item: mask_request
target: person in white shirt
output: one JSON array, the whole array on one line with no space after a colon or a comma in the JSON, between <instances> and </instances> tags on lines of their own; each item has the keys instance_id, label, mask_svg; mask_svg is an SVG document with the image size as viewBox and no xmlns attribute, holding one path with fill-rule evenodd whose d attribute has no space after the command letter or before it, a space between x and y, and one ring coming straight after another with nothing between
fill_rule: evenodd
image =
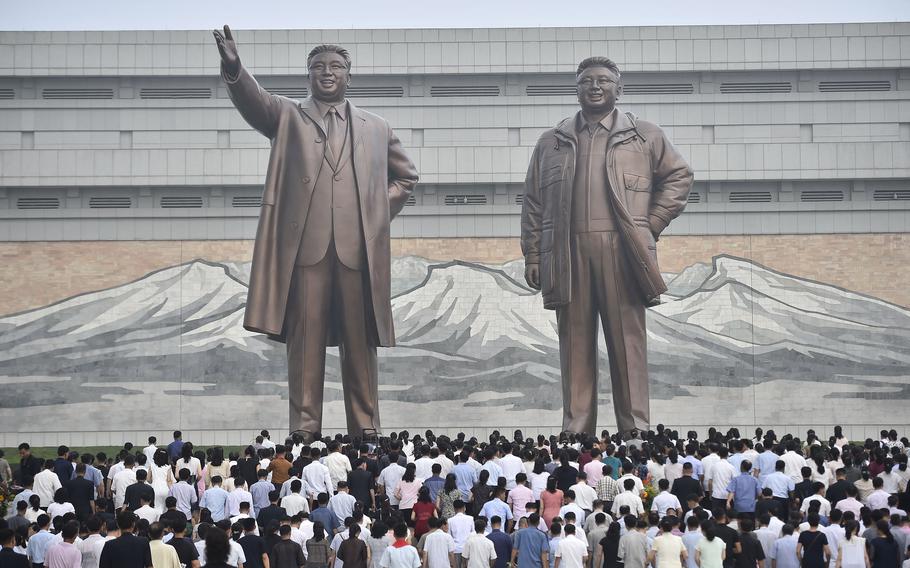
<instances>
[{"instance_id":1,"label":"person in white shirt","mask_svg":"<svg viewBox=\"0 0 910 568\"><path fill-rule=\"evenodd\" d=\"M577 483L570 487L570 491L574 491L575 503L588 515L593 509L593 502L598 499L596 489L590 486L587 482L587 475L583 472L577 473Z\"/></svg>"},{"instance_id":2,"label":"person in white shirt","mask_svg":"<svg viewBox=\"0 0 910 568\"><path fill-rule=\"evenodd\" d=\"M682 516L682 509L678 497L669 492L669 480L665 478L658 482L660 493L652 500L651 511L656 511L661 519L670 514L678 518Z\"/></svg>"},{"instance_id":3,"label":"person in white shirt","mask_svg":"<svg viewBox=\"0 0 910 568\"><path fill-rule=\"evenodd\" d=\"M325 460L324 464L328 469L331 482L331 490L327 492L331 495L337 488L338 482L347 480L348 475L353 469L349 458L341 452L341 446L337 441L333 441L328 445L329 452Z\"/></svg>"},{"instance_id":4,"label":"person in white shirt","mask_svg":"<svg viewBox=\"0 0 910 568\"><path fill-rule=\"evenodd\" d=\"M205 551L205 537L208 531L222 530L229 535L231 534L231 527L229 519L223 519L213 526L204 524L199 527L198 535L200 539L195 545L199 554L199 561L201 566L205 566L207 562ZM230 550L226 563L231 566L238 566L247 562L243 549L238 542L229 537L228 542Z\"/></svg>"},{"instance_id":5,"label":"person in white shirt","mask_svg":"<svg viewBox=\"0 0 910 568\"><path fill-rule=\"evenodd\" d=\"M715 464L719 462L721 459L716 450L712 447L711 452L701 460L703 476L702 477L703 488L708 491L711 470Z\"/></svg>"},{"instance_id":6,"label":"person in white shirt","mask_svg":"<svg viewBox=\"0 0 910 568\"><path fill-rule=\"evenodd\" d=\"M506 454L498 461L503 475L506 479L506 490L512 490L516 486L516 474L524 471L524 465L520 457L520 448L516 443L512 448L510 453Z\"/></svg>"},{"instance_id":7,"label":"person in white shirt","mask_svg":"<svg viewBox=\"0 0 910 568\"><path fill-rule=\"evenodd\" d=\"M715 508L725 508L728 495L727 487L737 472L735 471L734 466L727 461L728 450L723 446L718 450L718 454L721 459L712 466L708 480L708 486Z\"/></svg>"},{"instance_id":8,"label":"person in white shirt","mask_svg":"<svg viewBox=\"0 0 910 568\"><path fill-rule=\"evenodd\" d=\"M251 493L245 489L246 483L243 477L238 476L234 480L234 489L229 492L227 500L227 514L232 517L238 515L240 512L240 504L244 502L253 503L253 499Z\"/></svg>"},{"instance_id":9,"label":"person in white shirt","mask_svg":"<svg viewBox=\"0 0 910 568\"><path fill-rule=\"evenodd\" d=\"M415 464L415 477L422 479L427 479L433 476L432 469L432 465L435 463L429 454L430 452L430 447L426 445L420 447L419 451L420 455L413 463Z\"/></svg>"},{"instance_id":10,"label":"person in white shirt","mask_svg":"<svg viewBox=\"0 0 910 568\"><path fill-rule=\"evenodd\" d=\"M160 516L158 510L153 507L148 499L144 496L140 496L140 507L133 512L138 518L147 520L150 524L158 521Z\"/></svg>"},{"instance_id":11,"label":"person in white shirt","mask_svg":"<svg viewBox=\"0 0 910 568\"><path fill-rule=\"evenodd\" d=\"M290 490L291 492L281 500L280 505L286 511L288 515L292 517L302 512L310 513L308 501L304 496L300 494L302 487L302 483L299 479L291 482Z\"/></svg>"},{"instance_id":12,"label":"person in white shirt","mask_svg":"<svg viewBox=\"0 0 910 568\"><path fill-rule=\"evenodd\" d=\"M156 445L157 440L155 436L149 436L148 441L149 445L143 448L142 452L147 458L147 464L152 464L154 461L154 454L158 449Z\"/></svg>"},{"instance_id":13,"label":"person in white shirt","mask_svg":"<svg viewBox=\"0 0 910 568\"><path fill-rule=\"evenodd\" d=\"M630 463L624 463L622 467L623 473L624 474L617 479L621 492L625 491L625 480L630 479L634 481L634 492L640 495L644 490L644 486L640 478L632 473L632 467Z\"/></svg>"},{"instance_id":14,"label":"person in white shirt","mask_svg":"<svg viewBox=\"0 0 910 568\"><path fill-rule=\"evenodd\" d=\"M337 488L337 493L330 498L328 506L329 510L333 512L342 524L346 518L353 516L355 507L357 500L350 493L346 481L339 481Z\"/></svg>"},{"instance_id":15,"label":"person in white shirt","mask_svg":"<svg viewBox=\"0 0 910 568\"><path fill-rule=\"evenodd\" d=\"M245 502L240 504L240 510L238 514L231 517L230 520L232 526L237 523L244 519L253 518L250 510L252 506L248 503ZM260 536L258 525L255 525L253 531L256 536Z\"/></svg>"},{"instance_id":16,"label":"person in white shirt","mask_svg":"<svg viewBox=\"0 0 910 568\"><path fill-rule=\"evenodd\" d=\"M304 467L301 474L305 487L307 496L312 500L321 493L326 493L331 495L334 491L329 468L320 462L319 458L321 454L319 449L312 447L311 452L312 462Z\"/></svg>"},{"instance_id":17,"label":"person in white shirt","mask_svg":"<svg viewBox=\"0 0 910 568\"><path fill-rule=\"evenodd\" d=\"M624 487L624 491L620 492L614 499L611 512L615 518L618 518L621 507L625 506L629 506L629 514L641 517L644 513L644 507L640 496L635 490L635 484L633 479L627 479L623 481Z\"/></svg>"},{"instance_id":18,"label":"person in white shirt","mask_svg":"<svg viewBox=\"0 0 910 568\"><path fill-rule=\"evenodd\" d=\"M774 530L770 526L773 517L769 513L764 513L757 518L758 528L752 533L758 540L761 545L766 558L769 559L774 543L780 536L780 529Z\"/></svg>"},{"instance_id":19,"label":"person in white shirt","mask_svg":"<svg viewBox=\"0 0 910 568\"><path fill-rule=\"evenodd\" d=\"M881 509L888 509L888 498L890 494L883 490L884 480L880 477L876 477L872 479L873 485L873 491L866 499L866 505L870 510L875 511Z\"/></svg>"},{"instance_id":20,"label":"person in white shirt","mask_svg":"<svg viewBox=\"0 0 910 568\"><path fill-rule=\"evenodd\" d=\"M688 553L687 549L682 539L672 533L673 526L669 521L665 521L661 526L662 532L653 540L651 548L648 554L648 559L651 565L663 568L680 568L687 563Z\"/></svg>"},{"instance_id":21,"label":"person in white shirt","mask_svg":"<svg viewBox=\"0 0 910 568\"><path fill-rule=\"evenodd\" d=\"M434 462L440 464L441 468L440 476L444 478L454 469L455 463L444 454L440 452L440 450L436 448L432 448L430 454L430 455Z\"/></svg>"},{"instance_id":22,"label":"person in white shirt","mask_svg":"<svg viewBox=\"0 0 910 568\"><path fill-rule=\"evenodd\" d=\"M126 488L130 485L137 483L135 468L135 457L131 454L124 457L124 469L118 473L112 478L111 489L115 509L121 509L124 504Z\"/></svg>"},{"instance_id":23,"label":"person in white shirt","mask_svg":"<svg viewBox=\"0 0 910 568\"><path fill-rule=\"evenodd\" d=\"M556 550L554 568L583 568L587 565L588 555L588 549L587 544L584 540L577 537L575 525L565 525L564 530L565 537L560 541Z\"/></svg>"},{"instance_id":24,"label":"person in white shirt","mask_svg":"<svg viewBox=\"0 0 910 568\"><path fill-rule=\"evenodd\" d=\"M45 460L45 469L34 476L33 481L33 492L39 496L41 507L46 508L54 501L54 495L62 486L58 476L54 471L54 460Z\"/></svg>"},{"instance_id":25,"label":"person in white shirt","mask_svg":"<svg viewBox=\"0 0 910 568\"><path fill-rule=\"evenodd\" d=\"M559 512L559 516L565 519L568 512L574 513L579 525L583 525L587 514L576 502L576 498L574 490L570 489L565 492L564 498L567 503L561 507Z\"/></svg>"},{"instance_id":26,"label":"person in white shirt","mask_svg":"<svg viewBox=\"0 0 910 568\"><path fill-rule=\"evenodd\" d=\"M405 468L401 466L397 463L398 454L393 452L390 456L392 458L389 465L381 471L377 479L377 485L383 488L389 500L389 505L396 506L399 504L400 499L395 496L395 491L405 472Z\"/></svg>"},{"instance_id":27,"label":"person in white shirt","mask_svg":"<svg viewBox=\"0 0 910 568\"><path fill-rule=\"evenodd\" d=\"M460 500L456 500L453 505L455 511L455 515L448 519L448 530L454 542L454 553L456 557L457 565L461 567L461 556L465 542L474 530L474 518L465 514L465 503Z\"/></svg>"},{"instance_id":28,"label":"person in white shirt","mask_svg":"<svg viewBox=\"0 0 910 568\"><path fill-rule=\"evenodd\" d=\"M794 483L798 483L802 481L802 475L801 470L808 465L804 457L795 450L799 449L798 445L795 441L791 441L787 446L787 450L780 458L785 464L785 468L784 473L789 476Z\"/></svg>"},{"instance_id":29,"label":"person in white shirt","mask_svg":"<svg viewBox=\"0 0 910 568\"><path fill-rule=\"evenodd\" d=\"M474 523L474 534L470 535L464 544L461 555L463 559L467 560L465 568L492 568L493 562L497 557L493 542L484 535L488 522L484 519L477 519Z\"/></svg>"},{"instance_id":30,"label":"person in white shirt","mask_svg":"<svg viewBox=\"0 0 910 568\"><path fill-rule=\"evenodd\" d=\"M812 502L817 501L820 503L819 514L825 517L829 517L831 512L831 504L825 497L825 487L823 483L819 482L815 482L812 486L816 493L806 498L801 505L800 512L805 515L809 508Z\"/></svg>"},{"instance_id":31,"label":"person in white shirt","mask_svg":"<svg viewBox=\"0 0 910 568\"><path fill-rule=\"evenodd\" d=\"M455 543L453 537L442 528L446 522L437 517L433 517L428 520L430 531L426 534L422 554L422 559L423 565L427 568L452 568L455 564Z\"/></svg>"},{"instance_id":32,"label":"person in white shirt","mask_svg":"<svg viewBox=\"0 0 910 568\"><path fill-rule=\"evenodd\" d=\"M89 531L89 535L79 543L78 547L82 555L82 568L99 568L99 563L102 549L107 540L100 535L102 524L101 518L93 515L88 518L85 523L86 527Z\"/></svg>"}]
</instances>

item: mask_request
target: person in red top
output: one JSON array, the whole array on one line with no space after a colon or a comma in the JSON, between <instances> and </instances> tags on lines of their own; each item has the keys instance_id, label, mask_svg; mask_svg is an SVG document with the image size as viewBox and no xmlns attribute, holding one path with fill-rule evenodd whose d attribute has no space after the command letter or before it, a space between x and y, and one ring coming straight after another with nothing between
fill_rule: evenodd
<instances>
[{"instance_id":1,"label":"person in red top","mask_svg":"<svg viewBox=\"0 0 910 568\"><path fill-rule=\"evenodd\" d=\"M411 514L411 519L414 524L414 538L416 542L421 536L429 531L429 519L438 516L436 507L430 497L429 488L424 486L419 490L417 502L413 506Z\"/></svg>"}]
</instances>

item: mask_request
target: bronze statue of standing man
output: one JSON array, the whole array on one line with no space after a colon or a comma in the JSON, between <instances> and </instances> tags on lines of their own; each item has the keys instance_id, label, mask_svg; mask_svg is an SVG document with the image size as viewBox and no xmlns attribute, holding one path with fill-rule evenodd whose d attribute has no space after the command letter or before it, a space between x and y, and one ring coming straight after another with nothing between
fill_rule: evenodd
<instances>
[{"instance_id":1,"label":"bronze statue of standing man","mask_svg":"<svg viewBox=\"0 0 910 568\"><path fill-rule=\"evenodd\" d=\"M556 309L563 390L563 431L594 433L596 428L598 395L597 318L601 319L609 358L614 409L619 430L626 434L634 429L648 429L650 422L645 306L656 304L666 288L657 264L656 241L663 230L684 209L693 180L693 171L658 126L614 107L623 92L619 67L606 57L591 57L581 62L576 71L577 96L582 110L542 134L535 148L527 174L522 211L521 244L526 264L527 284L542 291L545 309Z\"/></svg>"},{"instance_id":2,"label":"bronze statue of standing man","mask_svg":"<svg viewBox=\"0 0 910 568\"><path fill-rule=\"evenodd\" d=\"M417 172L386 120L356 107L344 98L351 79L351 59L348 51L337 45L318 45L307 55L310 97L300 102L264 91L242 65L229 26L213 31L221 57L221 74L235 107L252 127L271 140L271 150L253 256L244 327L285 342L288 355L290 430L321 431L326 346L339 346L348 433L360 435L364 429L379 429L377 346L395 345L390 298L390 221L400 212L418 179Z\"/></svg>"}]
</instances>

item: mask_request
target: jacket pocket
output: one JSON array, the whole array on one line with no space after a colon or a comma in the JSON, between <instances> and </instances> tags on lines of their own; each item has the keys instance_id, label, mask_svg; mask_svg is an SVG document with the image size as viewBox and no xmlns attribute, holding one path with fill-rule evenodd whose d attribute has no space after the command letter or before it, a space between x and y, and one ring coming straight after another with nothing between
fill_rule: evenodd
<instances>
[{"instance_id":1,"label":"jacket pocket","mask_svg":"<svg viewBox=\"0 0 910 568\"><path fill-rule=\"evenodd\" d=\"M553 246L553 228L551 227L549 228L544 228L541 232L541 237L539 253L547 253L551 251Z\"/></svg>"},{"instance_id":2,"label":"jacket pocket","mask_svg":"<svg viewBox=\"0 0 910 568\"><path fill-rule=\"evenodd\" d=\"M638 191L649 192L651 189L651 180L649 177L643 176L633 173L623 172L623 180L625 189L633 191Z\"/></svg>"}]
</instances>

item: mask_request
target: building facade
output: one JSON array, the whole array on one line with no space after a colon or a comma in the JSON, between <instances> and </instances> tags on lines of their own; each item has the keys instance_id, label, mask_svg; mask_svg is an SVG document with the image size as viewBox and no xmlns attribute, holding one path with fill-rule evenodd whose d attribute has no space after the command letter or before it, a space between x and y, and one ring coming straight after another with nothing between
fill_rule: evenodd
<instances>
[{"instance_id":1,"label":"building facade","mask_svg":"<svg viewBox=\"0 0 910 568\"><path fill-rule=\"evenodd\" d=\"M662 126L697 173L689 205L661 239L658 252L671 289L665 304L649 315L655 420L685 428L723 425L827 428L839 421L856 437L870 435L910 397L910 47L910 22L849 24L511 29L245 30L235 32L242 60L267 90L293 98L306 97L306 54L317 43L339 43L354 57L351 101L388 119L418 166L422 182L392 228L399 349L383 352L383 420L388 428L558 428L559 390L552 317L524 285L517 239L525 170L540 132L575 112L574 68L585 57L604 54L619 63L624 80L621 108ZM280 430L285 418L282 350L238 327L270 143L241 120L218 77L218 54L209 31L0 32L0 315L0 379L10 388L0 426L0 447L22 438L101 442L181 427L207 441L226 441L262 426ZM340 427L338 386L329 378L327 430ZM129 419L131 408L152 408L160 417L141 427ZM602 376L602 423L611 427L609 379ZM218 417L218 409L255 403L244 419ZM444 411L419 412L431 400Z\"/></svg>"}]
</instances>

